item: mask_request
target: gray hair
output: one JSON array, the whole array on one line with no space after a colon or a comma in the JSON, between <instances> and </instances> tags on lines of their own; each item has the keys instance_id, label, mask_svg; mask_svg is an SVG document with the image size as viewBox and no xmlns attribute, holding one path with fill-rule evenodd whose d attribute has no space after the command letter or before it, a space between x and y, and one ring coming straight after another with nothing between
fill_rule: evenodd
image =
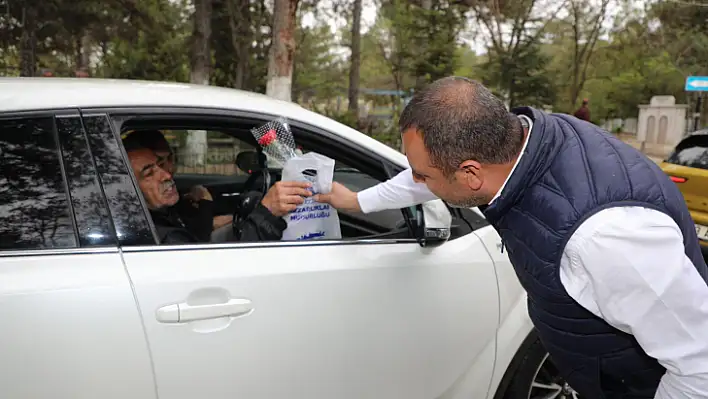
<instances>
[{"instance_id":1,"label":"gray hair","mask_svg":"<svg viewBox=\"0 0 708 399\"><path fill-rule=\"evenodd\" d=\"M461 163L467 160L475 160L483 164L501 164L513 161L521 149L524 135L518 117L507 110L504 103L479 82L461 77L445 77L434 82L416 94L402 112L399 122L401 133L413 128L421 134L433 165L449 176L456 171Z\"/></svg>"}]
</instances>

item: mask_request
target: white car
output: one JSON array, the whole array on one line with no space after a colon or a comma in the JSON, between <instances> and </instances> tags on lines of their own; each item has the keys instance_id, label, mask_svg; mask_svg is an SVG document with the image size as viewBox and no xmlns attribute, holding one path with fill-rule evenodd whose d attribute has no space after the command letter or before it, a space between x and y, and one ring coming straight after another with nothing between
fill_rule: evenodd
<instances>
[{"instance_id":1,"label":"white car","mask_svg":"<svg viewBox=\"0 0 708 399\"><path fill-rule=\"evenodd\" d=\"M570 393L539 342L527 315L526 298L495 231L477 209L454 209L437 200L418 207L366 215L340 213L343 239L246 243L228 242L172 246L158 245L153 224L120 142L121 133L144 129L208 131L207 166L182 159L175 179L181 192L198 183L210 189L219 214L231 215L249 176L233 167L235 153L258 152L250 129L279 117L287 118L298 145L337 160L335 179L357 190L374 185L408 166L404 155L359 132L295 104L236 90L174 83L42 78L0 78L0 314L5 325L0 332L0 398L132 399L253 398L323 399L346 398L507 398L564 397Z\"/></svg>"}]
</instances>

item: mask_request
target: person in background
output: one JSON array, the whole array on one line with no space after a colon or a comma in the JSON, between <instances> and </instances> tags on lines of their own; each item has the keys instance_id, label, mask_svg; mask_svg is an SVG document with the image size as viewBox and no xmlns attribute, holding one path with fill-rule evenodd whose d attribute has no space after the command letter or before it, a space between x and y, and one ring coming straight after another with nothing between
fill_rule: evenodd
<instances>
[{"instance_id":1,"label":"person in background","mask_svg":"<svg viewBox=\"0 0 708 399\"><path fill-rule=\"evenodd\" d=\"M528 312L544 346L568 383L582 398L605 399L708 399L708 268L702 256L695 227L679 189L656 164L635 149L595 126L568 115L546 113L527 107L506 110L505 104L480 83L464 78L452 77L438 80L415 94L400 116L399 126L410 168L387 181L356 194L336 182L330 193L317 195L314 200L328 203L339 209L369 213L386 209L397 209L440 198L457 207L478 207L501 237L503 246L528 297Z\"/></svg>"},{"instance_id":2,"label":"person in background","mask_svg":"<svg viewBox=\"0 0 708 399\"><path fill-rule=\"evenodd\" d=\"M589 101L588 99L584 99L580 108L579 109L575 111L574 116L579 119L589 122L590 122L590 111L588 105Z\"/></svg>"}]
</instances>

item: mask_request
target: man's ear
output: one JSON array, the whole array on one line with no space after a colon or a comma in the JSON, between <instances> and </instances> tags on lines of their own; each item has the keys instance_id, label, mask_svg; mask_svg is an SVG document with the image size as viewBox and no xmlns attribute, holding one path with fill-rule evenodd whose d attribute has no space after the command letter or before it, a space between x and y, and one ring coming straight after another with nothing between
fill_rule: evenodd
<instances>
[{"instance_id":1,"label":"man's ear","mask_svg":"<svg viewBox=\"0 0 708 399\"><path fill-rule=\"evenodd\" d=\"M466 184L473 190L478 190L482 187L484 179L482 171L482 166L479 162L472 160L468 160L461 163L458 170L459 178L462 182Z\"/></svg>"}]
</instances>

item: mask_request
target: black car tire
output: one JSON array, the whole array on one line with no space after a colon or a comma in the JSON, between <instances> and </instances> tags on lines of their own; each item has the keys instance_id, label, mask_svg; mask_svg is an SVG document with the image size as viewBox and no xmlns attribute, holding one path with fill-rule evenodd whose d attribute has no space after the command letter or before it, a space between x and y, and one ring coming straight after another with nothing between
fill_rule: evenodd
<instances>
[{"instance_id":1,"label":"black car tire","mask_svg":"<svg viewBox=\"0 0 708 399\"><path fill-rule=\"evenodd\" d=\"M548 357L548 353L537 336L532 334L515 357L502 381L500 392L496 394L495 399L534 399L548 397L553 397L559 399L573 399L580 398L565 382L560 376L558 371ZM534 388L534 382L540 382L549 388ZM547 396L555 390L559 393L555 396Z\"/></svg>"}]
</instances>

